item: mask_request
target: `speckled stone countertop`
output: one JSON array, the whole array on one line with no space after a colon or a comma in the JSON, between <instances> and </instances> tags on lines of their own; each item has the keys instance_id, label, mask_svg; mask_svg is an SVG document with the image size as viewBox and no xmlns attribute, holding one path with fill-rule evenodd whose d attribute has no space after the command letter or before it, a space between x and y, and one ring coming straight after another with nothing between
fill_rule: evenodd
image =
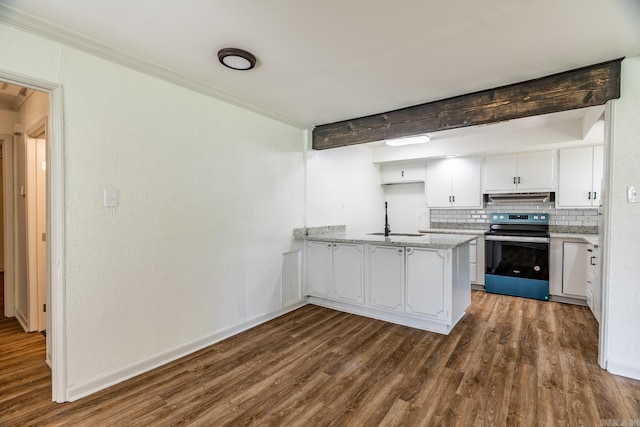
<instances>
[{"instance_id":1,"label":"speckled stone countertop","mask_svg":"<svg viewBox=\"0 0 640 427\"><path fill-rule=\"evenodd\" d=\"M554 232L550 233L550 238L574 239L583 241L587 243L595 246L599 246L599 238L597 234L588 234L566 233L555 233Z\"/></svg>"},{"instance_id":2,"label":"speckled stone countertop","mask_svg":"<svg viewBox=\"0 0 640 427\"><path fill-rule=\"evenodd\" d=\"M421 236L391 236L387 237L362 233L336 232L338 233L327 233L320 235L311 235L304 237L308 240L312 241L371 244L394 246L405 246L438 249L451 249L463 245L472 241L475 237L471 235L453 234L443 234L439 233L425 234Z\"/></svg>"},{"instance_id":3,"label":"speckled stone countertop","mask_svg":"<svg viewBox=\"0 0 640 427\"><path fill-rule=\"evenodd\" d=\"M419 229L418 231L422 233L458 234L480 235L484 235L487 229L457 229L431 228L426 229Z\"/></svg>"}]
</instances>

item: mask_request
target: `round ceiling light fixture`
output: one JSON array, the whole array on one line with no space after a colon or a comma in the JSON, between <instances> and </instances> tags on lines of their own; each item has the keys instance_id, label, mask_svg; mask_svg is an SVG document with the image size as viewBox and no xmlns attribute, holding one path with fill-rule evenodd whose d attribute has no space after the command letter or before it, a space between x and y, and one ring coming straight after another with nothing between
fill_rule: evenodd
<instances>
[{"instance_id":1,"label":"round ceiling light fixture","mask_svg":"<svg viewBox=\"0 0 640 427\"><path fill-rule=\"evenodd\" d=\"M241 49L235 48L225 48L218 51L218 59L226 67L236 70L249 70L255 67L256 63L256 57L251 53Z\"/></svg>"}]
</instances>

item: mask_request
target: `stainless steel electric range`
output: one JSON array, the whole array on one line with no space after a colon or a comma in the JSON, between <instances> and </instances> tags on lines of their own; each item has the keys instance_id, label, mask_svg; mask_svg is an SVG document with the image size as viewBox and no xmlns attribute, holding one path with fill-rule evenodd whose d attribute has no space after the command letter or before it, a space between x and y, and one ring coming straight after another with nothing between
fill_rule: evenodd
<instances>
[{"instance_id":1,"label":"stainless steel electric range","mask_svg":"<svg viewBox=\"0 0 640 427\"><path fill-rule=\"evenodd\" d=\"M487 292L545 300L549 300L549 228L548 213L496 213L491 215L491 221L490 230L485 233L485 288Z\"/></svg>"}]
</instances>

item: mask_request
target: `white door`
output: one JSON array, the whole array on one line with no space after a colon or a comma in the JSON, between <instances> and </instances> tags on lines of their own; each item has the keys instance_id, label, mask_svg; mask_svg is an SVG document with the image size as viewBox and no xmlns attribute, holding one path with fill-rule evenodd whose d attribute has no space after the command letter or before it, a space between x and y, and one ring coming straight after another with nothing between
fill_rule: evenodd
<instances>
[{"instance_id":1,"label":"white door","mask_svg":"<svg viewBox=\"0 0 640 427\"><path fill-rule=\"evenodd\" d=\"M603 146L594 146L593 149L593 165L592 188L594 192L592 199L592 206L599 208L602 189L603 169L604 158L603 155Z\"/></svg>"},{"instance_id":2,"label":"white door","mask_svg":"<svg viewBox=\"0 0 640 427\"><path fill-rule=\"evenodd\" d=\"M355 244L333 243L333 295L337 299L356 304L364 304L364 246L360 244Z\"/></svg>"},{"instance_id":3,"label":"white door","mask_svg":"<svg viewBox=\"0 0 640 427\"><path fill-rule=\"evenodd\" d=\"M307 243L307 291L308 295L330 298L332 293L332 243L326 242L318 242L312 241Z\"/></svg>"},{"instance_id":4,"label":"white door","mask_svg":"<svg viewBox=\"0 0 640 427\"><path fill-rule=\"evenodd\" d=\"M408 313L451 322L450 315L451 285L445 286L447 279L446 271L448 252L437 250L417 248L407 248L406 261L406 312Z\"/></svg>"},{"instance_id":5,"label":"white door","mask_svg":"<svg viewBox=\"0 0 640 427\"><path fill-rule=\"evenodd\" d=\"M28 331L46 331L47 274L46 257L46 143L44 126L33 133L38 138L27 138L26 143L26 230L27 280L28 308Z\"/></svg>"},{"instance_id":6,"label":"white door","mask_svg":"<svg viewBox=\"0 0 640 427\"><path fill-rule=\"evenodd\" d=\"M378 246L370 245L369 250L369 304L373 307L391 311L404 312L404 301L405 261L404 248L389 246Z\"/></svg>"},{"instance_id":7,"label":"white door","mask_svg":"<svg viewBox=\"0 0 640 427\"><path fill-rule=\"evenodd\" d=\"M587 277L586 261L588 257L587 247L587 243L571 242L565 241L563 245L563 278L562 280L563 294L570 296L586 297Z\"/></svg>"},{"instance_id":8,"label":"white door","mask_svg":"<svg viewBox=\"0 0 640 427\"><path fill-rule=\"evenodd\" d=\"M542 190L553 190L553 159L554 153L551 151L542 151L540 152L525 153L518 155L517 172L517 186L518 190L529 190L533 191Z\"/></svg>"},{"instance_id":9,"label":"white door","mask_svg":"<svg viewBox=\"0 0 640 427\"><path fill-rule=\"evenodd\" d=\"M435 160L427 162L426 173L426 199L427 207L435 208L451 206L451 177L450 164L448 159L442 160Z\"/></svg>"},{"instance_id":10,"label":"white door","mask_svg":"<svg viewBox=\"0 0 640 427\"><path fill-rule=\"evenodd\" d=\"M451 167L452 179L452 192L454 199L454 205L456 208L465 207L481 207L482 203L480 182L481 178L481 170L480 159L476 158L456 158L449 159Z\"/></svg>"},{"instance_id":11,"label":"white door","mask_svg":"<svg viewBox=\"0 0 640 427\"><path fill-rule=\"evenodd\" d=\"M574 207L591 206L592 201L593 183L592 175L593 147L580 147L560 150L559 157L559 177L558 200L558 206L567 207ZM599 162L601 163L600 170L602 170L602 157Z\"/></svg>"},{"instance_id":12,"label":"white door","mask_svg":"<svg viewBox=\"0 0 640 427\"><path fill-rule=\"evenodd\" d=\"M484 173L485 181L484 180L485 191L489 192L494 191L514 190L516 186L513 179L517 177L517 155L504 155L500 156L487 156L485 159Z\"/></svg>"}]
</instances>

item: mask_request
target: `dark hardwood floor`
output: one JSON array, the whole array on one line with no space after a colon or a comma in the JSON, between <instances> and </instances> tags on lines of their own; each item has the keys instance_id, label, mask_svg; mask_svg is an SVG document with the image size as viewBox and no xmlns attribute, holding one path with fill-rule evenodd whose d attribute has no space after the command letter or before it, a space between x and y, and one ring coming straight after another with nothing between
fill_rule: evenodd
<instances>
[{"instance_id":1,"label":"dark hardwood floor","mask_svg":"<svg viewBox=\"0 0 640 427\"><path fill-rule=\"evenodd\" d=\"M640 382L608 374L597 366L597 325L588 308L474 292L468 313L449 337L309 305L167 365L80 400L63 404L51 403L50 371L44 361L45 339L41 334L24 334L14 319L0 319L0 426L55 425L105 426L230 425L309 426L321 425L352 426L476 425L481 426L572 426L629 425L640 418Z\"/></svg>"}]
</instances>

